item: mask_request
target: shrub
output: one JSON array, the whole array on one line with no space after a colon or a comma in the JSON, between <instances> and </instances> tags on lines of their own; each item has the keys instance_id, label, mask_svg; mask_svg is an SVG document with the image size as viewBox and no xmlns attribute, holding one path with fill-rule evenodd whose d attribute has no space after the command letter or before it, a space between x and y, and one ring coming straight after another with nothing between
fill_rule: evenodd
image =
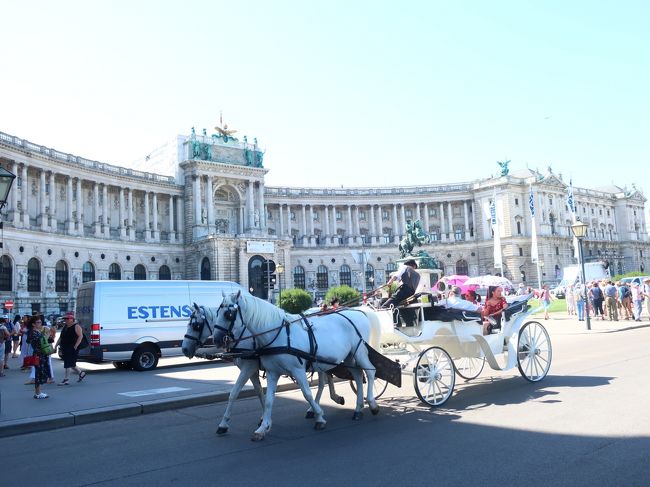
<instances>
[{"instance_id":1,"label":"shrub","mask_svg":"<svg viewBox=\"0 0 650 487\"><path fill-rule=\"evenodd\" d=\"M613 276L612 279L613 282L617 282L623 278L630 277L635 277L647 275L645 273L637 271L632 271L634 272L630 272Z\"/></svg>"},{"instance_id":2,"label":"shrub","mask_svg":"<svg viewBox=\"0 0 650 487\"><path fill-rule=\"evenodd\" d=\"M311 307L312 303L312 297L308 292L302 289L290 289L288 290L283 290L278 305L279 307L290 313L300 313Z\"/></svg>"},{"instance_id":3,"label":"shrub","mask_svg":"<svg viewBox=\"0 0 650 487\"><path fill-rule=\"evenodd\" d=\"M338 298L340 305L353 306L359 305L361 297L361 294L357 290L350 287L346 285L342 285L336 287L330 288L326 294L325 299L326 304L327 302L329 305L334 297Z\"/></svg>"}]
</instances>

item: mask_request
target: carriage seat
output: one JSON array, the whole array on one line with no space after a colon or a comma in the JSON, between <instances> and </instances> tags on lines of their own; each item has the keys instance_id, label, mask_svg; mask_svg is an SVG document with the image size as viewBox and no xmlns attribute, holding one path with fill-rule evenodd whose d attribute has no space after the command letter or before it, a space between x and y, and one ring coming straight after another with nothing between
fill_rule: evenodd
<instances>
[{"instance_id":1,"label":"carriage seat","mask_svg":"<svg viewBox=\"0 0 650 487\"><path fill-rule=\"evenodd\" d=\"M480 312L469 311L460 309L450 308L442 306L434 306L424 310L424 316L426 321L435 321L450 322L455 321L470 322L481 321L481 316Z\"/></svg>"},{"instance_id":2,"label":"carriage seat","mask_svg":"<svg viewBox=\"0 0 650 487\"><path fill-rule=\"evenodd\" d=\"M524 311L528 309L528 301L530 298L530 296L522 296L517 299L509 303L507 307L503 310L504 320L509 321L512 316L517 313Z\"/></svg>"}]
</instances>

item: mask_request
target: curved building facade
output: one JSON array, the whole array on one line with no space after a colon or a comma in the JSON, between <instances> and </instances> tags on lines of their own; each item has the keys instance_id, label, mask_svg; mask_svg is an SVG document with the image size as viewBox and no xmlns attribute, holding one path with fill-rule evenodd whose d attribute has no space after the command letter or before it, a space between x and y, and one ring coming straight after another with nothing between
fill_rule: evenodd
<instances>
[{"instance_id":1,"label":"curved building facade","mask_svg":"<svg viewBox=\"0 0 650 487\"><path fill-rule=\"evenodd\" d=\"M541 281L558 281L562 267L576 263L570 228L572 217L567 208L567 185L559 174L529 170L464 183L380 188L316 188L266 187L262 153L256 143L234 139L227 134L179 136L153 153L142 165L157 171L140 171L88 160L0 132L0 165L17 176L3 212L2 253L0 260L0 303L12 301L15 313L57 313L73 308L79 283L101 279L212 279L237 281L259 296L265 298L264 272L267 259L283 266L275 291L300 286L320 298L332 285L347 284L361 290L379 287L396 267L397 247L407 220L420 219L432 242L422 248L435 256L446 274L495 274L490 206L495 196L505 275L513 281L534 284L538 281L537 266L531 262L531 217L528 204L530 186L534 194ZM645 198L640 192L614 186L596 189L573 188L577 216L589 224L589 235L585 241L585 260L607 260L614 273L648 270L650 246L645 221Z\"/></svg>"}]
</instances>

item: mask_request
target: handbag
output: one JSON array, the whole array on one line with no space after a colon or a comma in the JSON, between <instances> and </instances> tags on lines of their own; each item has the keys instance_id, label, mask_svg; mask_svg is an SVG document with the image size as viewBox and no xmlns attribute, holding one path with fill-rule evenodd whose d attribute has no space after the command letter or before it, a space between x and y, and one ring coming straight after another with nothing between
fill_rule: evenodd
<instances>
[{"instance_id":1,"label":"handbag","mask_svg":"<svg viewBox=\"0 0 650 487\"><path fill-rule=\"evenodd\" d=\"M24 361L24 365L28 367L32 366L37 367L40 365L40 360L38 355L33 355L25 357Z\"/></svg>"},{"instance_id":2,"label":"handbag","mask_svg":"<svg viewBox=\"0 0 650 487\"><path fill-rule=\"evenodd\" d=\"M84 333L82 331L82 339L79 346L78 346L77 350L80 350L88 347L89 346L89 342Z\"/></svg>"}]
</instances>

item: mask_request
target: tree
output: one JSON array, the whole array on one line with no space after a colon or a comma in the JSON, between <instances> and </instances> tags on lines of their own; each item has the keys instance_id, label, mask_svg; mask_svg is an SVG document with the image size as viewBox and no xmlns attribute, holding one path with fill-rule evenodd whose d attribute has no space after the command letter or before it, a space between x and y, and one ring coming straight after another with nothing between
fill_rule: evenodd
<instances>
[{"instance_id":1,"label":"tree","mask_svg":"<svg viewBox=\"0 0 650 487\"><path fill-rule=\"evenodd\" d=\"M326 294L325 298L325 302L329 304L334 297L338 298L341 305L352 306L359 305L361 297L360 293L356 290L346 285L342 285L336 287L330 288Z\"/></svg>"},{"instance_id":2,"label":"tree","mask_svg":"<svg viewBox=\"0 0 650 487\"><path fill-rule=\"evenodd\" d=\"M283 290L278 305L279 307L290 313L299 313L304 311L311 307L312 303L312 297L308 292L302 289L291 289L287 290Z\"/></svg>"}]
</instances>

